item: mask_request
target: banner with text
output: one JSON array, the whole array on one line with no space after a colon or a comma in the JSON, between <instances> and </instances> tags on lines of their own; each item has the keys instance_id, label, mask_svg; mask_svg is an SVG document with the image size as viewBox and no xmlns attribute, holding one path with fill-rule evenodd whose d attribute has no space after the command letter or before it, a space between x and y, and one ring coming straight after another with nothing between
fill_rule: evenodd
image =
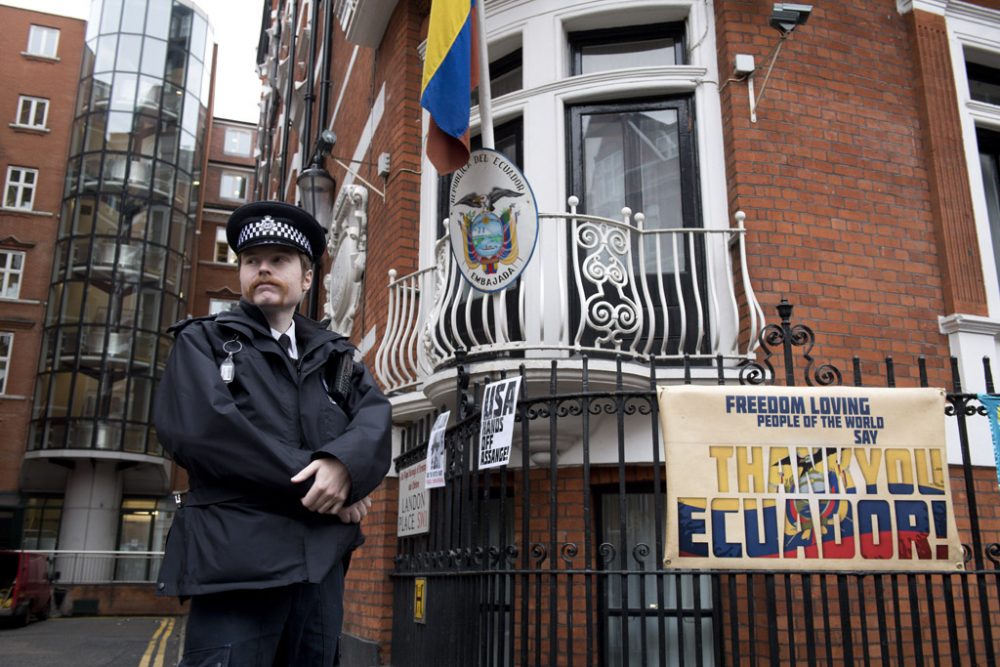
<instances>
[{"instance_id":1,"label":"banner with text","mask_svg":"<svg viewBox=\"0 0 1000 667\"><path fill-rule=\"evenodd\" d=\"M426 488L439 488L445 486L445 473L446 459L445 438L447 426L451 411L445 411L437 417L432 427L428 442L426 462Z\"/></svg>"},{"instance_id":2,"label":"banner with text","mask_svg":"<svg viewBox=\"0 0 1000 667\"><path fill-rule=\"evenodd\" d=\"M510 458L515 416L521 378L518 376L485 385L483 396L479 445L479 469L507 466Z\"/></svg>"},{"instance_id":3,"label":"banner with text","mask_svg":"<svg viewBox=\"0 0 1000 667\"><path fill-rule=\"evenodd\" d=\"M954 570L963 568L962 551L954 518L945 447L943 391L935 389L904 389L688 386L659 388L660 419L664 441L667 493L665 566L681 568L796 570Z\"/></svg>"},{"instance_id":4,"label":"banner with text","mask_svg":"<svg viewBox=\"0 0 1000 667\"><path fill-rule=\"evenodd\" d=\"M399 471L398 511L397 520L397 536L402 537L420 534L429 532L429 495L425 484L427 468L426 459L422 459L415 464Z\"/></svg>"}]
</instances>

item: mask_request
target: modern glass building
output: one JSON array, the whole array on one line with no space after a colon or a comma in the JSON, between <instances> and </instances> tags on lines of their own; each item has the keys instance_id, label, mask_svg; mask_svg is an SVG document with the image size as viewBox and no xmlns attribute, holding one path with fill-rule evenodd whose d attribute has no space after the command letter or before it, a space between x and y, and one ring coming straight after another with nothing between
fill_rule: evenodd
<instances>
[{"instance_id":1,"label":"modern glass building","mask_svg":"<svg viewBox=\"0 0 1000 667\"><path fill-rule=\"evenodd\" d=\"M205 13L186 0L93 0L89 21L70 149L28 450L22 470L22 493L63 498L58 543L60 549L159 549L168 516L171 463L163 457L151 424L151 397L171 345L165 329L186 314L186 286L195 233L211 80L212 39Z\"/></svg>"}]
</instances>

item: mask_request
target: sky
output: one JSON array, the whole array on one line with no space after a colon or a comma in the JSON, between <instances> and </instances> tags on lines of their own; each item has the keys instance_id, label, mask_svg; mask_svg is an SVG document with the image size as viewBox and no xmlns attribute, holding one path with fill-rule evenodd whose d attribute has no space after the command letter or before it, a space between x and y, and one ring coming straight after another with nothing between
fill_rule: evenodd
<instances>
[{"instance_id":1,"label":"sky","mask_svg":"<svg viewBox=\"0 0 1000 667\"><path fill-rule=\"evenodd\" d=\"M256 123L259 118L260 83L256 73L256 55L264 0L193 0L208 16L214 32L214 38L219 47L216 77L215 116L230 119ZM90 0L0 0L0 4L78 18L86 20L89 16Z\"/></svg>"}]
</instances>

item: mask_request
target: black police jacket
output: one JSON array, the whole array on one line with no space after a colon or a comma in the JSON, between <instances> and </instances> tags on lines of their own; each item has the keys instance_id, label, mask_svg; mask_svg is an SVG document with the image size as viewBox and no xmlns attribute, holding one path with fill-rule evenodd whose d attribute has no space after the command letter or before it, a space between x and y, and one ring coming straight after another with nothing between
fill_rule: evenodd
<instances>
[{"instance_id":1,"label":"black police jacket","mask_svg":"<svg viewBox=\"0 0 1000 667\"><path fill-rule=\"evenodd\" d=\"M359 525L342 523L336 516L307 511L299 502L313 480L294 485L289 479L317 457L336 457L346 466L351 478L349 505L372 493L388 471L391 455L391 407L364 365L351 361L351 390L339 406L328 394L324 370L354 350L345 338L296 313L295 319L299 360L290 359L272 336L267 321L258 307L242 301L239 308L210 318L188 320L173 326L176 339L156 394L153 419L161 445L189 474L190 490L170 529L158 581L160 594L185 596L239 589L255 589L322 580L332 567L363 541ZM233 379L227 385L221 377L220 366L232 351Z\"/></svg>"}]
</instances>

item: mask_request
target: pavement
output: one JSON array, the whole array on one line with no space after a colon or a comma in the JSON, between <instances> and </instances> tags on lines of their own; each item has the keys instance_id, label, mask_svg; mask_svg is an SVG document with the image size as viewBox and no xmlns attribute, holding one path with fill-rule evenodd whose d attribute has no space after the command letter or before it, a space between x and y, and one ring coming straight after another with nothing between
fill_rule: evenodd
<instances>
[{"instance_id":1,"label":"pavement","mask_svg":"<svg viewBox=\"0 0 1000 667\"><path fill-rule=\"evenodd\" d=\"M183 641L185 617L59 617L30 624L22 628L0 627L0 667L175 667L179 661L179 651Z\"/></svg>"}]
</instances>

